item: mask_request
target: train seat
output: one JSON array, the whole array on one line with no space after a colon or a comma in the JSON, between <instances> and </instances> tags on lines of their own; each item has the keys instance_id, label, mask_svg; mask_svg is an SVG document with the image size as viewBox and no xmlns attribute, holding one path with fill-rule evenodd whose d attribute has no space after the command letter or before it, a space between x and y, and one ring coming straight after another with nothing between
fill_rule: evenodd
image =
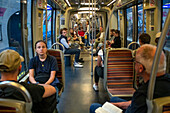
<instances>
[{"instance_id":1,"label":"train seat","mask_svg":"<svg viewBox=\"0 0 170 113\"><path fill-rule=\"evenodd\" d=\"M116 49L112 49L107 51L107 53L106 58L104 64L105 62L104 73L105 77L104 78L105 87L109 94L109 96L127 97L131 97L133 94L135 90L133 86L134 82L134 68L132 52L130 49L122 48L118 48Z\"/></svg>"},{"instance_id":2,"label":"train seat","mask_svg":"<svg viewBox=\"0 0 170 113\"><path fill-rule=\"evenodd\" d=\"M15 82L7 81L2 82L0 84L0 88L11 87L19 91L24 97L26 101L22 101L13 99L0 98L0 113L31 113L32 103L32 99L29 93L26 88L19 84Z\"/></svg>"},{"instance_id":3,"label":"train seat","mask_svg":"<svg viewBox=\"0 0 170 113\"><path fill-rule=\"evenodd\" d=\"M164 97L153 99L152 102L153 104L152 113L170 113L170 96L166 96L168 97ZM150 106L149 108L148 108L150 112L151 110ZM148 100L147 100L148 102L150 101Z\"/></svg>"},{"instance_id":4,"label":"train seat","mask_svg":"<svg viewBox=\"0 0 170 113\"><path fill-rule=\"evenodd\" d=\"M73 64L72 61L73 63L73 55L69 54L64 54L64 59L66 67L67 66L69 66ZM61 43L57 42L55 43L50 47L53 48L56 46L58 46L55 48L59 49L64 53L65 52L65 48L64 47Z\"/></svg>"},{"instance_id":5,"label":"train seat","mask_svg":"<svg viewBox=\"0 0 170 113\"><path fill-rule=\"evenodd\" d=\"M57 73L57 77L59 80L61 84L62 82L63 87L62 87L60 92L59 93L60 96L61 94L64 90L65 82L65 72L64 59L64 55L62 51L58 49L48 49L47 52L48 54L54 56L57 60L59 71Z\"/></svg>"}]
</instances>

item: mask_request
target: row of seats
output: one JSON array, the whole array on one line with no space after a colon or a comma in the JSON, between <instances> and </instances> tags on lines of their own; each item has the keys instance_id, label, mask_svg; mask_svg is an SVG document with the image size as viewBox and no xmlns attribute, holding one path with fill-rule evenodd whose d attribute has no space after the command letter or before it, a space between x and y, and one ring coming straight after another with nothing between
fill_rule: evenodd
<instances>
[{"instance_id":1,"label":"row of seats","mask_svg":"<svg viewBox=\"0 0 170 113\"><path fill-rule=\"evenodd\" d=\"M116 96L119 97L132 97L133 94L137 86L136 87L137 82L136 84L137 79L135 75L134 62L134 58L132 50L125 48L119 48L115 49L107 50L104 63L105 63L104 72L104 86L110 97ZM163 98L158 98L153 100L153 108L154 106L152 113L170 113L170 97L161 97Z\"/></svg>"}]
</instances>

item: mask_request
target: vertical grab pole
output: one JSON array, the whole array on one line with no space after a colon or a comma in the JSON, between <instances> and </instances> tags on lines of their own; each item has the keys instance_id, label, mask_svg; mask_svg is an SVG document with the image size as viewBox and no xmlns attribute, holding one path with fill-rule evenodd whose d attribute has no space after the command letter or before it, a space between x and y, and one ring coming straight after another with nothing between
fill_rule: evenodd
<instances>
[{"instance_id":1,"label":"vertical grab pole","mask_svg":"<svg viewBox=\"0 0 170 113\"><path fill-rule=\"evenodd\" d=\"M104 43L104 54L107 54L106 53L106 40L108 33L109 28L108 30L109 27L109 23L110 23L113 12L115 9L118 2L117 0L111 12L107 25L105 34ZM105 57L106 55L103 56ZM104 58L104 59L105 59L105 58Z\"/></svg>"},{"instance_id":2,"label":"vertical grab pole","mask_svg":"<svg viewBox=\"0 0 170 113\"><path fill-rule=\"evenodd\" d=\"M152 67L151 75L150 78L148 88L148 92L146 101L147 103L148 108L151 108L149 109L148 109L147 113L152 113L153 105L152 101L153 99L154 90L156 75L158 70L158 66L160 59L161 53L164 45L167 32L170 25L170 9L167 17L167 18L165 22L164 27L162 31L161 37L160 37L156 51L153 62Z\"/></svg>"},{"instance_id":3,"label":"vertical grab pole","mask_svg":"<svg viewBox=\"0 0 170 113\"><path fill-rule=\"evenodd\" d=\"M91 47L91 77L93 77L93 36L94 38L93 33L93 26L94 28L93 23L93 0L92 1L92 37L91 44L92 42Z\"/></svg>"}]
</instances>

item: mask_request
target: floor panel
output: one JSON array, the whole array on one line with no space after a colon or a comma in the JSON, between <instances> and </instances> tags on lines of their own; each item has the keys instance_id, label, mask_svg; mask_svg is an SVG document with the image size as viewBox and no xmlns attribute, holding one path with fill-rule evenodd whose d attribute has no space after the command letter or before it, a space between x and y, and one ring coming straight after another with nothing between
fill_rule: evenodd
<instances>
[{"instance_id":1,"label":"floor panel","mask_svg":"<svg viewBox=\"0 0 170 113\"><path fill-rule=\"evenodd\" d=\"M65 69L65 82L66 82L64 91L61 96L60 101L58 105L58 109L59 113L89 113L89 108L92 103L103 103L107 100L109 99L107 94L103 87L102 79L100 79L99 88L99 92L95 92L92 87L93 83L93 77L91 77L91 57L88 52L83 52L81 55L85 62L83 63L84 67L82 68L75 68L72 66L66 66ZM96 63L96 61L93 61L93 68L95 67ZM94 57L93 59L95 59Z\"/></svg>"}]
</instances>

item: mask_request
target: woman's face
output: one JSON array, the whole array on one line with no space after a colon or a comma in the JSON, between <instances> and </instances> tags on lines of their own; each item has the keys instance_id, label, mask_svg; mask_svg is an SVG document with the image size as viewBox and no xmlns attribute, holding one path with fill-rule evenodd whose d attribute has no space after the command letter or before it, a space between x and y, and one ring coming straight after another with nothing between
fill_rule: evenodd
<instances>
[{"instance_id":1,"label":"woman's face","mask_svg":"<svg viewBox=\"0 0 170 113\"><path fill-rule=\"evenodd\" d=\"M47 52L47 48L45 43L41 42L40 42L36 44L36 51L38 55L45 55Z\"/></svg>"}]
</instances>

